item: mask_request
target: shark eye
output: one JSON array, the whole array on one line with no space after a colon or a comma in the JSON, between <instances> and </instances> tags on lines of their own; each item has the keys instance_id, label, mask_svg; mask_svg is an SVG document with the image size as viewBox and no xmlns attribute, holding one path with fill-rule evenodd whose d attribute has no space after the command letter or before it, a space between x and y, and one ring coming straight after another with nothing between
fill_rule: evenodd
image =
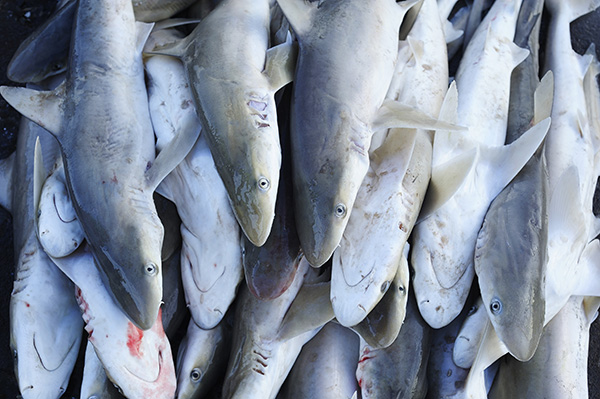
<instances>
[{"instance_id":1,"label":"shark eye","mask_svg":"<svg viewBox=\"0 0 600 399\"><path fill-rule=\"evenodd\" d=\"M267 191L270 187L270 183L268 179L264 177L260 177L258 181L258 186L260 190Z\"/></svg>"},{"instance_id":2,"label":"shark eye","mask_svg":"<svg viewBox=\"0 0 600 399\"><path fill-rule=\"evenodd\" d=\"M190 376L190 377L193 382L197 382L201 378L202 374L200 369L196 368L195 368L191 371Z\"/></svg>"},{"instance_id":3,"label":"shark eye","mask_svg":"<svg viewBox=\"0 0 600 399\"><path fill-rule=\"evenodd\" d=\"M18 354L16 349L14 350L13 351L13 360L16 362L18 359Z\"/></svg>"},{"instance_id":4,"label":"shark eye","mask_svg":"<svg viewBox=\"0 0 600 399\"><path fill-rule=\"evenodd\" d=\"M154 276L157 274L158 270L157 266L153 263L148 263L148 264L144 266L144 272L149 276Z\"/></svg>"},{"instance_id":5,"label":"shark eye","mask_svg":"<svg viewBox=\"0 0 600 399\"><path fill-rule=\"evenodd\" d=\"M346 214L346 206L342 203L340 203L335 206L335 216L339 218L343 218Z\"/></svg>"},{"instance_id":6,"label":"shark eye","mask_svg":"<svg viewBox=\"0 0 600 399\"><path fill-rule=\"evenodd\" d=\"M490 305L490 309L492 313L496 315L501 313L502 311L502 305L501 301L495 298L491 301Z\"/></svg>"},{"instance_id":7,"label":"shark eye","mask_svg":"<svg viewBox=\"0 0 600 399\"><path fill-rule=\"evenodd\" d=\"M477 312L478 308L477 305L473 305L469 310L467 316L470 316Z\"/></svg>"}]
</instances>

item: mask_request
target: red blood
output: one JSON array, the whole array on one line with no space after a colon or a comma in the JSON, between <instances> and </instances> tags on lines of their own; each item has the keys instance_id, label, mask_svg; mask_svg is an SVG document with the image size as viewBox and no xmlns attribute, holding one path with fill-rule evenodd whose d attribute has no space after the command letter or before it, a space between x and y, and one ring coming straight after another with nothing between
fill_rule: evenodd
<instances>
[{"instance_id":1,"label":"red blood","mask_svg":"<svg viewBox=\"0 0 600 399\"><path fill-rule=\"evenodd\" d=\"M141 341L143 337L143 331L135 326L130 322L128 322L127 341L127 346L129 349L131 355L140 358L142 357L142 353L140 353L140 349Z\"/></svg>"},{"instance_id":2,"label":"red blood","mask_svg":"<svg viewBox=\"0 0 600 399\"><path fill-rule=\"evenodd\" d=\"M369 359L371 359L374 357L370 356L365 356L361 358L358 363L360 364L361 363Z\"/></svg>"},{"instance_id":3,"label":"red blood","mask_svg":"<svg viewBox=\"0 0 600 399\"><path fill-rule=\"evenodd\" d=\"M26 307L30 307L30 304L26 302L25 303Z\"/></svg>"},{"instance_id":4,"label":"red blood","mask_svg":"<svg viewBox=\"0 0 600 399\"><path fill-rule=\"evenodd\" d=\"M358 383L359 387L363 388L362 387L363 382L362 378L358 380Z\"/></svg>"}]
</instances>

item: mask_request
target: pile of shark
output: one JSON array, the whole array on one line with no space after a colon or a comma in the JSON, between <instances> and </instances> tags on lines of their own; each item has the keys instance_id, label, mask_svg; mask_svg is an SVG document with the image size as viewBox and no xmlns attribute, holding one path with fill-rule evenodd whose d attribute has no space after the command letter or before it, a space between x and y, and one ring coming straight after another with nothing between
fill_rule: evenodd
<instances>
[{"instance_id":1,"label":"pile of shark","mask_svg":"<svg viewBox=\"0 0 600 399\"><path fill-rule=\"evenodd\" d=\"M23 115L16 152L2 163L0 203L13 214L16 265L10 307L11 348L21 397L57 399L64 395L83 342L87 337L80 398L200 398L588 398L587 365L590 326L600 306L600 226L591 208L600 168L600 67L593 44L583 56L572 50L569 23L599 7L600 0L405 0L62 0L51 18L20 45L8 68L8 78L27 87L0 87L1 96ZM543 7L548 11L544 58L539 55ZM450 59L459 67L450 77Z\"/></svg>"}]
</instances>

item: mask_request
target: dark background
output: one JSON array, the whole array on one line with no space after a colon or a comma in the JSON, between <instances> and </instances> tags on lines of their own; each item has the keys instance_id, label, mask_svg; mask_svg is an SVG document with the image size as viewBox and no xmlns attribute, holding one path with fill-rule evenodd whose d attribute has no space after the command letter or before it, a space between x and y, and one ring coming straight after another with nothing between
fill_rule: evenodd
<instances>
[{"instance_id":1,"label":"dark background","mask_svg":"<svg viewBox=\"0 0 600 399\"><path fill-rule=\"evenodd\" d=\"M17 85L6 78L6 67L18 46L35 28L46 20L56 5L56 0L0 0L0 85ZM12 234L12 222L10 214L0 207L0 375L0 399L11 399L17 397L18 391L13 372L12 357L9 348L9 309L10 293L12 289L14 262ZM598 43L595 49L600 50L600 10L576 20L572 25L573 48L583 54L591 42ZM0 97L0 158L4 158L14 151L20 115L15 111ZM600 398L600 322L596 321L591 326L591 344L589 360L589 398ZM64 398L75 398L78 382L71 384ZM75 370L72 381L81 381L81 370ZM594 209L599 211L598 198L595 198Z\"/></svg>"}]
</instances>

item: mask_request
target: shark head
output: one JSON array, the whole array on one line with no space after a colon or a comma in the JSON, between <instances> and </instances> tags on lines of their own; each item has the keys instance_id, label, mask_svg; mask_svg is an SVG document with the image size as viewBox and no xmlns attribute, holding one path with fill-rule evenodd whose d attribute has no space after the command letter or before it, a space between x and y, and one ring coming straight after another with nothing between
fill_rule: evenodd
<instances>
[{"instance_id":1,"label":"shark head","mask_svg":"<svg viewBox=\"0 0 600 399\"><path fill-rule=\"evenodd\" d=\"M126 336L118 339L112 338L112 344L97 351L98 357L104 365L108 377L126 397L139 397L159 399L173 399L176 387L175 371L169 342L163 330L160 311L150 330L144 331L138 328L129 321L126 328ZM103 339L90 337L90 342L95 345L95 340Z\"/></svg>"},{"instance_id":2,"label":"shark head","mask_svg":"<svg viewBox=\"0 0 600 399\"><path fill-rule=\"evenodd\" d=\"M487 217L477 239L474 262L484 306L498 336L513 356L520 361L527 361L531 359L539 343L543 328L546 308L545 289L545 279L546 245L541 246L543 233L533 218L520 213L517 208L511 207L508 214L509 218L491 217L489 224ZM489 208L498 210L500 214L504 212L500 207ZM505 211L509 210L506 206Z\"/></svg>"},{"instance_id":3,"label":"shark head","mask_svg":"<svg viewBox=\"0 0 600 399\"><path fill-rule=\"evenodd\" d=\"M208 237L199 238L182 224L181 229L182 236L181 267L182 279L187 303L193 318L200 327L207 329L214 328L221 320L235 297L238 285L242 277L242 258L239 240L228 241L220 237L219 242L211 242Z\"/></svg>"},{"instance_id":4,"label":"shark head","mask_svg":"<svg viewBox=\"0 0 600 399\"><path fill-rule=\"evenodd\" d=\"M281 151L274 97L272 93L263 94L239 92L227 113L231 115L221 130L227 130L230 136L236 136L237 140L231 140L226 154L215 153L214 148L220 145L214 143L214 139L209 141L217 169L226 187L234 214L245 235L255 246L262 246L268 238L274 218L281 163Z\"/></svg>"},{"instance_id":5,"label":"shark head","mask_svg":"<svg viewBox=\"0 0 600 399\"><path fill-rule=\"evenodd\" d=\"M20 254L16 268L17 271L10 302L10 349L13 355L15 375L23 398L59 398L65 391L79 351L83 321L73 294L73 285L46 255L39 244L36 235L32 234ZM39 295L43 291L47 295Z\"/></svg>"},{"instance_id":6,"label":"shark head","mask_svg":"<svg viewBox=\"0 0 600 399\"><path fill-rule=\"evenodd\" d=\"M116 207L112 216L115 228L107 233L101 228L84 229L92 232L97 236L91 237L88 233L88 241L93 251L95 260L102 277L117 303L138 328L146 330L152 327L157 316L162 298L162 271L161 252L164 233L163 227L157 214L151 197L149 197L145 207L140 206L134 208L142 213L130 212L131 208L123 207ZM85 218L79 217L82 222Z\"/></svg>"},{"instance_id":7,"label":"shark head","mask_svg":"<svg viewBox=\"0 0 600 399\"><path fill-rule=\"evenodd\" d=\"M323 113L330 114L325 121L318 120L314 122L300 122L301 114L297 116L292 114L292 151L294 180L294 197L297 229L302 249L309 263L314 267L319 267L327 261L338 246L348 222L358 192L369 166L368 148L372 134L369 128L355 117L351 109L343 105L323 103ZM311 152L296 150L303 143L297 143L298 135L310 130L321 133L317 142L312 143Z\"/></svg>"},{"instance_id":8,"label":"shark head","mask_svg":"<svg viewBox=\"0 0 600 399\"><path fill-rule=\"evenodd\" d=\"M180 345L177 359L177 399L188 399L204 397L225 369L227 360L225 352L229 349L227 345L229 341L225 328L222 324L211 330L205 330L197 326L191 319L186 334Z\"/></svg>"}]
</instances>

